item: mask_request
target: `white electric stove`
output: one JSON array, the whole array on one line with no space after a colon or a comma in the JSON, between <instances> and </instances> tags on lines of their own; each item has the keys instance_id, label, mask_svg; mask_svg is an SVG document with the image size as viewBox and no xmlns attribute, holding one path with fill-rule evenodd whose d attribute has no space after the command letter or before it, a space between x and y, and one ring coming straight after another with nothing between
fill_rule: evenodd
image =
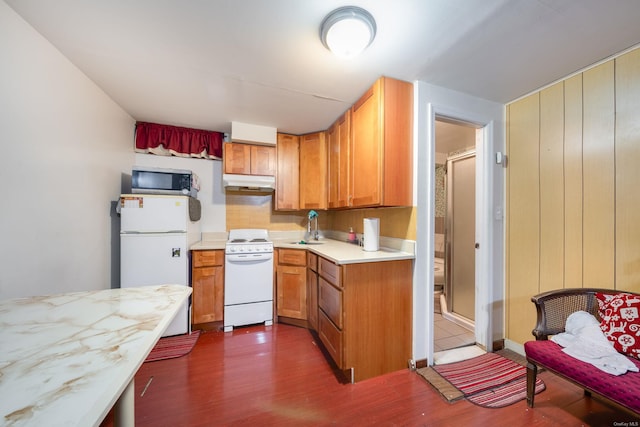
<instances>
[{"instance_id":1,"label":"white electric stove","mask_svg":"<svg viewBox=\"0 0 640 427\"><path fill-rule=\"evenodd\" d=\"M225 247L224 311L224 332L232 331L234 327L262 323L266 325L272 325L273 318L273 244L268 238L268 231L264 229L237 229L229 231L229 237Z\"/></svg>"}]
</instances>

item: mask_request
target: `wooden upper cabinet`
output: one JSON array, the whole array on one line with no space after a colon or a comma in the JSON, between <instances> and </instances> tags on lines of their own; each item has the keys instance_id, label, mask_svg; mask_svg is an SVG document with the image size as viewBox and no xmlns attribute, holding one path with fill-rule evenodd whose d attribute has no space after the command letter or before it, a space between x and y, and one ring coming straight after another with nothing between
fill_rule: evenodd
<instances>
[{"instance_id":1,"label":"wooden upper cabinet","mask_svg":"<svg viewBox=\"0 0 640 427\"><path fill-rule=\"evenodd\" d=\"M251 150L250 146L246 144L230 143L225 143L223 147L224 149L223 157L224 161L224 173L233 174L250 174L251 170Z\"/></svg>"},{"instance_id":2,"label":"wooden upper cabinet","mask_svg":"<svg viewBox=\"0 0 640 427\"><path fill-rule=\"evenodd\" d=\"M349 177L351 198L349 206L354 207L377 206L412 206L412 124L413 88L411 83L382 77L351 107L350 173Z\"/></svg>"},{"instance_id":3,"label":"wooden upper cabinet","mask_svg":"<svg viewBox=\"0 0 640 427\"><path fill-rule=\"evenodd\" d=\"M299 192L299 166L300 144L300 136L279 133L277 136L277 168L276 179L275 202L275 210L298 210L300 207Z\"/></svg>"},{"instance_id":4,"label":"wooden upper cabinet","mask_svg":"<svg viewBox=\"0 0 640 427\"><path fill-rule=\"evenodd\" d=\"M271 146L267 146L251 145L251 175L263 175L274 176L276 173L276 148Z\"/></svg>"},{"instance_id":5,"label":"wooden upper cabinet","mask_svg":"<svg viewBox=\"0 0 640 427\"><path fill-rule=\"evenodd\" d=\"M223 156L224 160L224 173L231 174L258 175L266 175L273 176L276 172L276 148L271 146L265 146L240 143L225 143Z\"/></svg>"},{"instance_id":6,"label":"wooden upper cabinet","mask_svg":"<svg viewBox=\"0 0 640 427\"><path fill-rule=\"evenodd\" d=\"M300 149L299 156L300 166L299 187L300 193L300 201L299 205L300 209L327 209L327 148L325 132L317 132L300 136Z\"/></svg>"},{"instance_id":7,"label":"wooden upper cabinet","mask_svg":"<svg viewBox=\"0 0 640 427\"><path fill-rule=\"evenodd\" d=\"M351 110L348 110L334 123L326 133L328 158L328 208L338 208L347 207L349 203L349 152L350 138L351 116Z\"/></svg>"},{"instance_id":8,"label":"wooden upper cabinet","mask_svg":"<svg viewBox=\"0 0 640 427\"><path fill-rule=\"evenodd\" d=\"M360 207L395 206L412 206L413 157L412 136L413 88L412 83L382 77L343 115L326 131L298 136L278 133L275 204L275 210L295 210Z\"/></svg>"}]
</instances>

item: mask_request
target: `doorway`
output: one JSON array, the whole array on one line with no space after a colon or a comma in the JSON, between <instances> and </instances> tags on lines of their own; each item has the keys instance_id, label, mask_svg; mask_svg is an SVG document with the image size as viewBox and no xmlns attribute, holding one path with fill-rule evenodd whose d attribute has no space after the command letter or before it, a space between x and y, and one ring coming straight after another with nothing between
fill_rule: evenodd
<instances>
[{"instance_id":1,"label":"doorway","mask_svg":"<svg viewBox=\"0 0 640 427\"><path fill-rule=\"evenodd\" d=\"M434 257L434 351L438 352L475 345L475 311L476 307L475 258L475 223L476 169L475 165L476 141L482 130L476 125L444 117L436 116L435 123L435 182Z\"/></svg>"},{"instance_id":2,"label":"doorway","mask_svg":"<svg viewBox=\"0 0 640 427\"><path fill-rule=\"evenodd\" d=\"M435 162L436 118L453 118L457 121L475 125L478 130L476 144L476 237L479 248L475 250L476 268L476 290L475 339L477 346L489 352L501 344L504 334L504 174L504 165L497 161L498 155L504 152L505 142L505 109L504 105L417 81L415 85L416 92L414 133L415 137L415 184L414 195L417 205L416 218L417 238L415 243L416 255L413 296L413 357L416 364L425 359L428 366L434 365L434 253L436 249L434 239L435 197Z\"/></svg>"}]
</instances>

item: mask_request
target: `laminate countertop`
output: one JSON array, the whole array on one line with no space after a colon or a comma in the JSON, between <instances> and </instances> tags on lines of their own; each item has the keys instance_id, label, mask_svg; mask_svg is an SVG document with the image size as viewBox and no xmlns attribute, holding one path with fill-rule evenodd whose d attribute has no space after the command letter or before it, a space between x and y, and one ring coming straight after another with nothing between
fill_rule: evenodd
<instances>
[{"instance_id":1,"label":"laminate countertop","mask_svg":"<svg viewBox=\"0 0 640 427\"><path fill-rule=\"evenodd\" d=\"M301 240L294 237L270 237L275 248L298 249L309 251L339 264L348 264L389 261L415 258L414 242L381 237L379 251L364 251L362 247L343 241L329 238L325 238L305 244L299 244ZM191 250L224 250L226 240L217 239L199 241L190 247Z\"/></svg>"},{"instance_id":2,"label":"laminate countertop","mask_svg":"<svg viewBox=\"0 0 640 427\"><path fill-rule=\"evenodd\" d=\"M133 379L136 372L192 291L190 287L174 285L160 285L135 288L77 292L47 296L0 300L0 408L0 426L98 426L115 403L125 405L116 409L124 411L118 421L125 425L133 425Z\"/></svg>"}]
</instances>

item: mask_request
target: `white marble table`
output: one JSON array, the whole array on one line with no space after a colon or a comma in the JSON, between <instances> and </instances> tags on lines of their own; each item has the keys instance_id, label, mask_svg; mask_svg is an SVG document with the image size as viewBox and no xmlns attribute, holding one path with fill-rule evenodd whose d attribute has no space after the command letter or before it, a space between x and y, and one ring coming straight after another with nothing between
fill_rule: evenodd
<instances>
[{"instance_id":1,"label":"white marble table","mask_svg":"<svg viewBox=\"0 0 640 427\"><path fill-rule=\"evenodd\" d=\"M133 288L82 292L0 301L0 426L84 426L99 425L111 408L116 404L116 421L125 424L133 422L133 377L142 363L191 292L190 286L162 285Z\"/></svg>"}]
</instances>

